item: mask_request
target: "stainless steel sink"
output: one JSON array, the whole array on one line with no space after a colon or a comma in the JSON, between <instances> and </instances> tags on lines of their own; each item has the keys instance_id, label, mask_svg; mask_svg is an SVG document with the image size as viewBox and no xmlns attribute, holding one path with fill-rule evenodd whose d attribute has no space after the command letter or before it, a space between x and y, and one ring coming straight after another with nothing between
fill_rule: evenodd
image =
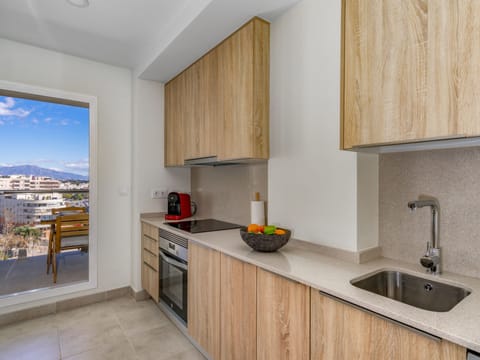
<instances>
[{"instance_id":1,"label":"stainless steel sink","mask_svg":"<svg viewBox=\"0 0 480 360\"><path fill-rule=\"evenodd\" d=\"M419 277L398 271L390 270L384 270L359 279L354 279L350 282L354 286L374 293L395 300L426 310L440 312L445 312L450 310L472 292L465 288L451 285Z\"/></svg>"}]
</instances>

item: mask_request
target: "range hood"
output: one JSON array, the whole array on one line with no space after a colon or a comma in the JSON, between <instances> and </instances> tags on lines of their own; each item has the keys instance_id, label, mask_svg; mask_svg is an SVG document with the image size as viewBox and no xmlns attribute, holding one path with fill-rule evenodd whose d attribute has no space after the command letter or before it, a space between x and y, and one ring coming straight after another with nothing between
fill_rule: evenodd
<instances>
[{"instance_id":1,"label":"range hood","mask_svg":"<svg viewBox=\"0 0 480 360\"><path fill-rule=\"evenodd\" d=\"M219 166L224 166L241 165L257 163L264 163L268 160L260 159L256 159L248 158L228 160L218 160L217 156L208 156L210 157L205 157L189 159L184 159L184 167L204 167L208 166L212 167Z\"/></svg>"},{"instance_id":2,"label":"range hood","mask_svg":"<svg viewBox=\"0 0 480 360\"><path fill-rule=\"evenodd\" d=\"M386 153L392 153L431 150L460 148L480 146L480 137L454 136L456 137L450 137L438 138L420 141L414 141L407 143L386 143L367 145L356 146L352 147L351 151L369 153L375 153L379 154Z\"/></svg>"}]
</instances>

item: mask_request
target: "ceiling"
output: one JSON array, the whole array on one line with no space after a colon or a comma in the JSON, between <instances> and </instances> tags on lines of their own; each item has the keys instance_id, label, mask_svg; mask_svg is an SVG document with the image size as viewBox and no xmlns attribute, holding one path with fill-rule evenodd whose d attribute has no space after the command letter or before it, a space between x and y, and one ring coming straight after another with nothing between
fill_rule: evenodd
<instances>
[{"instance_id":1,"label":"ceiling","mask_svg":"<svg viewBox=\"0 0 480 360\"><path fill-rule=\"evenodd\" d=\"M86 8L78 8L70 5L64 0L0 0L0 37L97 61L119 66L131 68L137 76L146 79L162 81L168 80L178 73L253 16L260 16L270 21L299 0L113 0L90 0L90 6Z\"/></svg>"}]
</instances>

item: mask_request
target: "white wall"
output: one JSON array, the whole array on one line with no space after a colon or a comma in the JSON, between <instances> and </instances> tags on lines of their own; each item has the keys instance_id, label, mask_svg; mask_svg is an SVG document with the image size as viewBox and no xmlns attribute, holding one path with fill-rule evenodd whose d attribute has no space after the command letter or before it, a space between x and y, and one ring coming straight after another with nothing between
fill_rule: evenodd
<instances>
[{"instance_id":1,"label":"white wall","mask_svg":"<svg viewBox=\"0 0 480 360\"><path fill-rule=\"evenodd\" d=\"M98 165L98 240L98 290L105 290L130 285L131 203L130 195L131 181L131 119L132 115L131 98L131 72L127 69L102 64L6 40L0 38L0 79L20 83L96 96L98 103L97 123L98 151L97 157Z\"/></svg>"},{"instance_id":2,"label":"white wall","mask_svg":"<svg viewBox=\"0 0 480 360\"><path fill-rule=\"evenodd\" d=\"M137 291L141 289L141 243L139 218L141 213L166 211L167 200L151 199L151 190L155 188L182 191L190 191L190 169L164 168L164 105L163 101L164 87L162 83L137 79L133 79L133 145L132 200L132 259L131 263L132 269L132 278L131 285Z\"/></svg>"},{"instance_id":3,"label":"white wall","mask_svg":"<svg viewBox=\"0 0 480 360\"><path fill-rule=\"evenodd\" d=\"M271 113L270 118L271 154L268 179L269 199L268 210L270 222L293 229L295 238L352 251L360 249L357 236L357 154L339 150L339 136L341 1L303 0L273 22L271 26ZM377 225L373 224L363 224L371 229L370 234L378 234ZM372 173L373 188L379 182ZM378 237L368 243L368 247L378 242ZM376 202L365 204L376 207ZM358 191L364 190L359 186Z\"/></svg>"}]
</instances>

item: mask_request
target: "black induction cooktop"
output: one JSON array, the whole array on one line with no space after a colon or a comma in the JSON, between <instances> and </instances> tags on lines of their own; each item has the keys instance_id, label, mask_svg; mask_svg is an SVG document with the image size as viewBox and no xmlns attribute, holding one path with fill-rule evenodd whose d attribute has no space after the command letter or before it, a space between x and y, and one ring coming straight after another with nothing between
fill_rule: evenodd
<instances>
[{"instance_id":1,"label":"black induction cooktop","mask_svg":"<svg viewBox=\"0 0 480 360\"><path fill-rule=\"evenodd\" d=\"M176 228L182 230L192 233L198 233L215 231L233 229L242 227L240 225L236 224L222 221L213 219L205 219L201 220L190 220L175 222L166 222L165 224Z\"/></svg>"}]
</instances>

